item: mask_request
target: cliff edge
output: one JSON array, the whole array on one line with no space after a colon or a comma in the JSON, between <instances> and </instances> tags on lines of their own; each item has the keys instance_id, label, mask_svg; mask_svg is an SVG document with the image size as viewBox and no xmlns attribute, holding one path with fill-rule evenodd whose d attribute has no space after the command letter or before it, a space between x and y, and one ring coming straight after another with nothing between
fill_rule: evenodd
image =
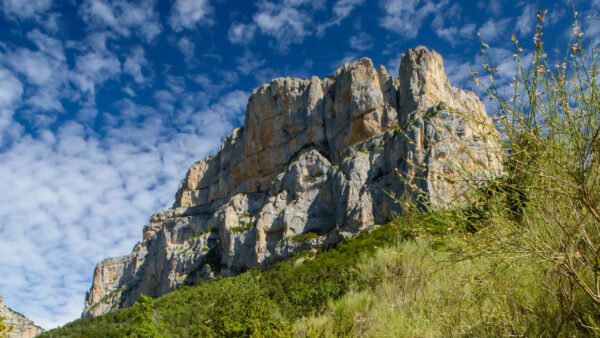
<instances>
[{"instance_id":1,"label":"cliff edge","mask_svg":"<svg viewBox=\"0 0 600 338\"><path fill-rule=\"evenodd\" d=\"M19 313L6 306L3 299L0 295L0 317L4 317L4 322L7 327L11 327L14 329L10 332L5 334L5 338L25 338L34 337L44 332L45 330L39 326L35 325L35 323Z\"/></svg>"},{"instance_id":2,"label":"cliff edge","mask_svg":"<svg viewBox=\"0 0 600 338\"><path fill-rule=\"evenodd\" d=\"M162 295L184 284L214 277L234 275L255 266L267 267L302 250L325 247L374 224L382 224L403 213L402 207L392 196L418 197L411 185L427 193L427 203L435 207L446 207L460 195L460 186L440 177L439 173L452 173L446 159L467 152L463 162L474 169L499 173L502 164L485 150L495 146L482 127L473 121L491 122L476 94L452 87L444 71L442 57L436 52L421 46L403 53L397 79L390 76L385 67L375 68L370 59L364 58L339 67L334 77L308 79L278 78L254 90L249 99L244 125L225 138L218 152L192 165L179 187L173 208L154 214L143 230L143 238L128 256L107 259L97 264L91 289L86 295L83 317L102 315L118 308L130 306L143 294L154 297Z\"/></svg>"}]
</instances>

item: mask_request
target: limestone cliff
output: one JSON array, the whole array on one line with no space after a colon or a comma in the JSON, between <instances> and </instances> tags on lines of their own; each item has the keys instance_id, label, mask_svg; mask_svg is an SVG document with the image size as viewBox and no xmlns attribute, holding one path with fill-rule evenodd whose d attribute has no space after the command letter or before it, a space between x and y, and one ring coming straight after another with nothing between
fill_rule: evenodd
<instances>
[{"instance_id":1,"label":"limestone cliff","mask_svg":"<svg viewBox=\"0 0 600 338\"><path fill-rule=\"evenodd\" d=\"M369 225L385 223L404 211L391 196L415 196L413 184L428 193L429 202L434 206L444 207L458 195L460 190L447 180L440 179L439 173L451 172L445 161L466 148L465 165L490 171L500 171L500 161L487 155L485 149L494 146L481 127L471 120L490 120L476 94L452 87L445 75L441 55L421 46L403 54L398 78L391 77L383 66L377 70L369 59L365 58L340 66L335 77L303 79L278 78L254 90L249 100L244 125L225 138L218 152L192 165L179 187L173 208L153 215L143 231L143 241L137 244L130 255L101 261L96 267L92 286L86 297L83 317L97 316L134 303L142 293L154 297L162 295L184 284L211 277L233 275L254 266L267 267L301 250L323 247L355 234ZM308 232L313 233L300 241L297 236Z\"/></svg>"},{"instance_id":2,"label":"limestone cliff","mask_svg":"<svg viewBox=\"0 0 600 338\"><path fill-rule=\"evenodd\" d=\"M4 323L9 327L13 328L12 332L6 334L6 338L23 338L34 337L44 332L44 329L36 325L30 320L24 316L17 312L4 305L4 300L0 295L0 317L5 318Z\"/></svg>"}]
</instances>

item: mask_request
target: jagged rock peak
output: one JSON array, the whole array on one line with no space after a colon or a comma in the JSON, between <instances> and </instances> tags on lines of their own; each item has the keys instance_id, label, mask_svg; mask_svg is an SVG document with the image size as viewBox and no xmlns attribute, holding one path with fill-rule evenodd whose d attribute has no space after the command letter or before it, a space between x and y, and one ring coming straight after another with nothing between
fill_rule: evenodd
<instances>
[{"instance_id":1,"label":"jagged rock peak","mask_svg":"<svg viewBox=\"0 0 600 338\"><path fill-rule=\"evenodd\" d=\"M13 331L5 334L6 338L23 338L34 337L44 332L45 330L39 326L35 325L35 323L19 313L13 310L6 306L3 298L0 294L0 317L5 317L5 324L9 327L13 326Z\"/></svg>"},{"instance_id":2,"label":"jagged rock peak","mask_svg":"<svg viewBox=\"0 0 600 338\"><path fill-rule=\"evenodd\" d=\"M446 207L461 191L438 174L452 172L445 162L466 149L465 165L488 172L500 172L500 161L490 156L486 149L495 146L484 130L472 120L490 120L476 95L451 86L444 72L442 58L437 52L418 46L403 55L397 78L393 78L382 65L378 71L367 57L339 67L335 76L308 79L278 78L255 89L249 98L244 125L225 138L218 152L193 164L179 186L173 208L154 214L143 230L143 241L137 244L130 255L101 261L96 267L92 286L86 297L83 317L97 316L133 304L142 293L156 298L182 285L213 277L234 275L254 266L265 268L302 250L323 248L374 224L382 224L403 213L402 207L391 196L417 197L410 187L415 185L428 194L432 206ZM297 241L297 236L309 232L315 233L309 241ZM465 115L476 115L477 119L463 119Z\"/></svg>"}]
</instances>

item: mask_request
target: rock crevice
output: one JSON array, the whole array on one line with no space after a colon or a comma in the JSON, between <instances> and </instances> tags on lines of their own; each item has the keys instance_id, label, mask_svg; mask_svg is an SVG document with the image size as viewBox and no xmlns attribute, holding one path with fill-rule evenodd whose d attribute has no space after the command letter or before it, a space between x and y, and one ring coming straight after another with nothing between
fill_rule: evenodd
<instances>
[{"instance_id":1,"label":"rock crevice","mask_svg":"<svg viewBox=\"0 0 600 338\"><path fill-rule=\"evenodd\" d=\"M303 79L278 78L254 90L249 99L244 125L225 138L218 152L192 165L180 185L172 208L153 215L143 231L143 241L137 244L130 255L104 260L97 265L91 289L86 296L83 317L97 316L134 303L143 294L156 297L184 284L218 276L234 275L255 266L267 267L302 250L326 247L373 224L382 224L403 213L402 207L391 196L413 195L406 182L417 185L428 194L430 205L443 207L457 196L459 189L436 174L447 170L445 160L459 149L469 149L468 165L478 165L489 171L501 171L500 160L487 156L485 149L494 145L481 135L484 130L471 120L491 121L475 94L452 87L444 72L442 58L438 53L421 46L408 51L403 55L398 78L393 78L382 65L377 71L369 58L363 58L339 67L335 77ZM318 234L307 241L297 241L294 237L307 232Z\"/></svg>"}]
</instances>

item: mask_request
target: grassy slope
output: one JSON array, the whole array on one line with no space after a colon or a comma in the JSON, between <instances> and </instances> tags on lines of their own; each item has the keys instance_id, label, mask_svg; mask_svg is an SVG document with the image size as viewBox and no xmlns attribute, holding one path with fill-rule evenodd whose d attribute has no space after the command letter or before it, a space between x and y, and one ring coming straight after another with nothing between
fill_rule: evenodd
<instances>
[{"instance_id":1,"label":"grassy slope","mask_svg":"<svg viewBox=\"0 0 600 338\"><path fill-rule=\"evenodd\" d=\"M215 279L179 289L155 300L144 297L133 307L93 319L81 319L46 333L45 337L96 337L125 336L150 337L159 336L178 337L207 336L378 336L464 336L517 335L538 336L553 335L585 336L595 333L582 327L567 302L556 298L555 287L569 287L550 273L551 266L528 264L527 259L508 265L481 258L463 259L454 255L456 242L451 234L438 234L427 239L415 237L408 228L432 226L426 215L403 218L347 241L326 252L306 253L264 272L253 270L235 277ZM598 312L575 291L577 313L588 317L587 322L597 320Z\"/></svg>"}]
</instances>

